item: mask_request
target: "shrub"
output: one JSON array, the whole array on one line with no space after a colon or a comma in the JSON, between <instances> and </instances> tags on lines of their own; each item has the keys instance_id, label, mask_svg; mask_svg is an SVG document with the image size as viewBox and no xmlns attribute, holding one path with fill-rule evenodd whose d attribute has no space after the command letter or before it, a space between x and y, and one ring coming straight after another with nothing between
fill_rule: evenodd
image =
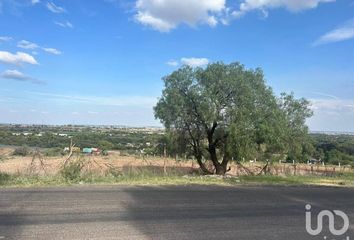
<instances>
[{"instance_id":1,"label":"shrub","mask_svg":"<svg viewBox=\"0 0 354 240\"><path fill-rule=\"evenodd\" d=\"M10 181L11 177L10 175L6 173L1 173L0 171L0 185L4 185L8 182Z\"/></svg>"},{"instance_id":2,"label":"shrub","mask_svg":"<svg viewBox=\"0 0 354 240\"><path fill-rule=\"evenodd\" d=\"M16 148L14 152L13 151L13 155L18 156L27 156L31 154L31 152L30 148L27 147L27 146L24 146Z\"/></svg>"},{"instance_id":3,"label":"shrub","mask_svg":"<svg viewBox=\"0 0 354 240\"><path fill-rule=\"evenodd\" d=\"M45 156L49 157L53 157L62 155L63 153L62 149L60 148L51 148L49 149L44 152Z\"/></svg>"},{"instance_id":4,"label":"shrub","mask_svg":"<svg viewBox=\"0 0 354 240\"><path fill-rule=\"evenodd\" d=\"M75 161L77 162L72 162L66 166L62 168L62 169L60 172L61 176L68 182L75 182L80 180L81 176L81 172L84 165L83 164L81 161Z\"/></svg>"}]
</instances>

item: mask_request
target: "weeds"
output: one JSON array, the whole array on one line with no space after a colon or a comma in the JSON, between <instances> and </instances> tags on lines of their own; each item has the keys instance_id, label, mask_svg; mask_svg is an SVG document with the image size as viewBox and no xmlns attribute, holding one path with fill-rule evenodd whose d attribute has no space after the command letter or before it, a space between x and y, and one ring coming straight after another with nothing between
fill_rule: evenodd
<instances>
[{"instance_id":1,"label":"weeds","mask_svg":"<svg viewBox=\"0 0 354 240\"><path fill-rule=\"evenodd\" d=\"M83 184L112 184L135 185L186 185L191 184L212 185L226 185L231 186L245 184L288 185L325 185L354 187L354 174L344 173L346 174L337 174L334 176L316 176L312 175L306 176L278 176L270 175L252 176L230 177L212 177L199 175L195 174L183 175L183 173L176 170L170 170L166 173L160 168L151 166L141 167L128 167L121 169L110 168L100 174L96 172L82 170L84 166L84 161L76 161L69 164L65 167L56 175L47 176L35 175L12 174L0 173L0 186L35 186Z\"/></svg>"},{"instance_id":2,"label":"weeds","mask_svg":"<svg viewBox=\"0 0 354 240\"><path fill-rule=\"evenodd\" d=\"M11 175L5 173L1 173L0 171L0 185L6 185L11 179Z\"/></svg>"},{"instance_id":3,"label":"weeds","mask_svg":"<svg viewBox=\"0 0 354 240\"><path fill-rule=\"evenodd\" d=\"M65 181L70 182L76 182L80 180L81 176L82 169L84 166L83 162L81 161L74 161L76 162L71 162L66 166L65 166L60 170L60 174L64 179Z\"/></svg>"}]
</instances>

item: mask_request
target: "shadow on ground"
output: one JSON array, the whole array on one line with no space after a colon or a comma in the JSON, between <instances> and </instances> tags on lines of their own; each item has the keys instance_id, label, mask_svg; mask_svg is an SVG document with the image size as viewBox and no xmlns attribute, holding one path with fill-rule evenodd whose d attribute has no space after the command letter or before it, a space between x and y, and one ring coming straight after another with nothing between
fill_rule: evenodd
<instances>
[{"instance_id":1,"label":"shadow on ground","mask_svg":"<svg viewBox=\"0 0 354 240\"><path fill-rule=\"evenodd\" d=\"M184 187L142 187L124 190L133 200L126 207L131 220L137 230L148 239L261 239L285 239L289 240L308 239L324 239L324 236L332 237L328 231L328 220L324 222L324 231L318 236L314 237L309 235L305 229L305 205L310 203L313 207L313 217L322 209L343 209L354 221L354 202L348 199L354 199L354 192L350 189L311 187L246 187L186 186ZM342 223L339 219L336 224L337 229L341 227ZM347 236L353 236L353 224L351 229Z\"/></svg>"}]
</instances>

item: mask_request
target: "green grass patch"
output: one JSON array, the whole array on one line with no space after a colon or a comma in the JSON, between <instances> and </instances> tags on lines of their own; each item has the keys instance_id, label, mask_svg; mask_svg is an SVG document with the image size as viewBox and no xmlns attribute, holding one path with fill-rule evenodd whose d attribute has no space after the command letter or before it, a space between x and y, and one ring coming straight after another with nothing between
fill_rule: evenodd
<instances>
[{"instance_id":1,"label":"green grass patch","mask_svg":"<svg viewBox=\"0 0 354 240\"><path fill-rule=\"evenodd\" d=\"M121 171L111 169L102 174L98 174L93 172L82 172L79 165L69 165L58 174L53 176L28 175L0 173L0 187L21 187L44 186L62 186L82 184L93 185L170 185L188 185L192 184L207 185L221 185L225 186L248 185L316 185L339 186L354 187L354 174L338 174L334 176L273 176L269 175L255 176L245 176L228 178L194 175L183 175L177 171L171 171L165 174L160 169L152 168L132 168Z\"/></svg>"},{"instance_id":2,"label":"green grass patch","mask_svg":"<svg viewBox=\"0 0 354 240\"><path fill-rule=\"evenodd\" d=\"M347 186L354 187L354 174L339 174L332 176L316 176L312 175L306 176L264 176L266 175L258 176L244 176L240 177L240 182L244 184L259 184L282 185L320 185Z\"/></svg>"}]
</instances>

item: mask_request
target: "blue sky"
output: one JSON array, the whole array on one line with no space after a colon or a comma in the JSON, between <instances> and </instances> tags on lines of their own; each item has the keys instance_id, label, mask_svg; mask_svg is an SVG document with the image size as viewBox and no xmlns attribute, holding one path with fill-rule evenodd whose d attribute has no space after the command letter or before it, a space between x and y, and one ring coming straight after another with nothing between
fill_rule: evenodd
<instances>
[{"instance_id":1,"label":"blue sky","mask_svg":"<svg viewBox=\"0 0 354 240\"><path fill-rule=\"evenodd\" d=\"M237 60L250 68L262 67L268 83L276 93L293 91L297 97L305 97L311 100L315 116L308 121L311 130L354 131L354 0L195 0L58 0L0 0L0 123L74 124L112 124L138 126L159 126L159 122L154 119L152 109L163 88L161 78L182 65L201 66L214 61L232 62Z\"/></svg>"}]
</instances>

